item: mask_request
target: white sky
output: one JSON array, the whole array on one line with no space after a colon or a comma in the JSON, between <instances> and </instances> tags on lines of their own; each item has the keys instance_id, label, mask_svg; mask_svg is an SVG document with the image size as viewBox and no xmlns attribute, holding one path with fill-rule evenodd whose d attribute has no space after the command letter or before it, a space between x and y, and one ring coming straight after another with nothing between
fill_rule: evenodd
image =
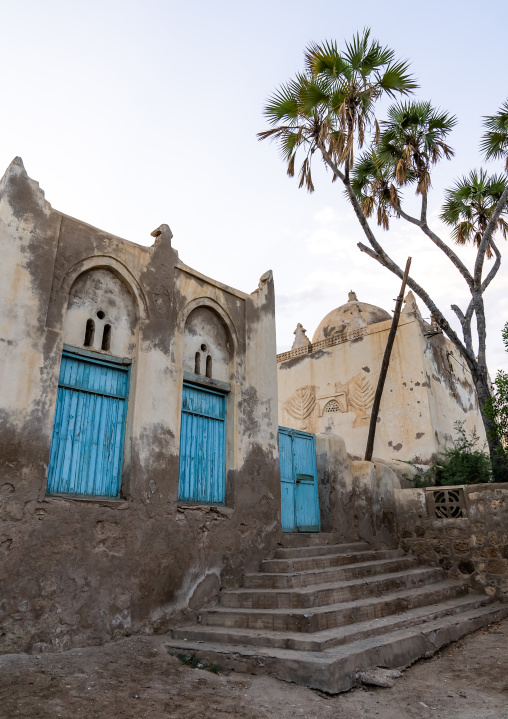
<instances>
[{"instance_id":1,"label":"white sky","mask_svg":"<svg viewBox=\"0 0 508 719\"><path fill-rule=\"evenodd\" d=\"M3 107L1 115L0 175L16 154L22 156L29 175L39 181L53 207L139 244L152 244L151 231L164 221L171 226L180 259L205 274L250 293L266 269L273 269L276 284L278 352L290 348L296 323L301 321L311 336L324 315L347 300L347 291L354 289L360 299L392 310L400 281L356 249L363 235L340 189L323 170L316 173L316 192L310 196L287 177L274 144L256 142L256 132L267 128L261 112L266 99L277 86L302 68L302 52L307 43L332 38L341 42L368 24L379 41L394 48L399 57L410 59L420 87L416 95L456 114L460 123L450 138L457 156L437 171L430 201L431 214L438 215L442 189L481 162L478 150L482 115L493 114L508 96L506 36L508 5L505 1L433 0L416 4L405 1L348 3L335 0L231 2L226 0L183 2L155 0L56 1L1 0L0 49ZM465 285L449 262L411 227L398 220L388 234L378 231L390 254L403 265L408 254L413 255L412 275L423 284L451 320L450 303L467 301ZM487 296L489 364L492 372L508 365L499 334L508 317L508 265L506 261Z\"/></svg>"}]
</instances>

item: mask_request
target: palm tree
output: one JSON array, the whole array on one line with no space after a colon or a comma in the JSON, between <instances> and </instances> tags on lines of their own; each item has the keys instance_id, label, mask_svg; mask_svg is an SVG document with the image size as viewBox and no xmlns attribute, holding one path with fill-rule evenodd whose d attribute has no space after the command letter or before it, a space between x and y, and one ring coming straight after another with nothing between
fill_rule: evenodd
<instances>
[{"instance_id":1,"label":"palm tree","mask_svg":"<svg viewBox=\"0 0 508 719\"><path fill-rule=\"evenodd\" d=\"M457 122L455 117L433 108L430 102L413 102L394 104L388 110L388 120L382 123L383 130L377 150L382 163L395 163L395 174L399 187L417 181L416 194L426 195L430 186L430 169L444 156L449 160L455 153L444 140Z\"/></svg>"},{"instance_id":2,"label":"palm tree","mask_svg":"<svg viewBox=\"0 0 508 719\"><path fill-rule=\"evenodd\" d=\"M394 60L394 52L370 38L370 30L365 30L340 52L335 42L309 46L305 53L305 70L276 91L265 106L265 115L272 128L258 134L259 139L273 138L277 141L289 175L294 176L297 153L303 149L299 186L314 191L311 163L316 150L332 173L332 181L341 181L369 244L358 243L359 249L398 277L403 278L403 270L389 255L374 233L367 219L377 210L377 222L387 230L390 216L399 217L419 228L449 259L466 282L472 298L465 313L455 305L451 305L461 323L463 334L462 340L424 287L408 275L407 284L423 302L461 354L469 368L476 387L482 412L491 395L486 360L486 327L483 294L499 270L501 255L492 237L496 229L503 231L508 197L508 177L496 203L494 183L489 190L493 202L486 225L479 226L480 212L474 219L478 226L467 233L465 224L456 237L476 241L477 251L473 270L469 269L456 252L429 227L427 215L428 194L431 184L431 170L442 157L451 158L454 152L447 143L447 136L456 123L455 117L435 109L427 102L401 102L392 106L381 130L375 115L376 102L383 96L408 96L417 86L408 72L408 63ZM486 118L482 148L486 159L505 158L508 173L508 100L497 114ZM401 188L416 184L416 194L422 198L419 216L412 216L402 208ZM483 413L493 465L499 465L498 440L492 439L490 419ZM490 246L497 258L485 277L483 271L485 257ZM476 313L477 356L473 348L471 321ZM496 475L508 482L508 465L496 467ZM354 149L368 146L354 166ZM459 213L457 223L469 221ZM465 204L472 202L463 197Z\"/></svg>"},{"instance_id":3,"label":"palm tree","mask_svg":"<svg viewBox=\"0 0 508 719\"><path fill-rule=\"evenodd\" d=\"M479 247L490 220L507 185L507 179L501 175L488 176L486 170L480 169L480 171L473 170L468 175L457 180L454 186L446 191L446 197L440 217L444 222L452 227L452 237L457 244L464 245L471 242L477 247ZM508 206L505 206L495 223L493 232L500 231L506 240L508 235L508 224L502 215L508 215ZM487 257L492 257L492 239L487 246L486 253Z\"/></svg>"},{"instance_id":4,"label":"palm tree","mask_svg":"<svg viewBox=\"0 0 508 719\"><path fill-rule=\"evenodd\" d=\"M385 229L389 230L389 217L398 215L397 209L400 205L400 198L396 182L396 163L383 161L375 149L374 149L361 155L353 168L351 185L353 191L360 203L362 210L366 217L370 218L377 208L377 224ZM407 170L407 176L408 182L412 171Z\"/></svg>"},{"instance_id":5,"label":"palm tree","mask_svg":"<svg viewBox=\"0 0 508 719\"><path fill-rule=\"evenodd\" d=\"M360 149L365 142L366 134L372 131L379 137L379 127L374 112L375 103L384 95L392 96L409 94L417 85L408 73L408 63L394 60L394 51L371 39L369 29L365 29L362 34L357 34L351 43L347 43L344 52L340 52L336 43L331 41L309 46L305 53L305 70L288 83L282 85L272 96L265 107L264 114L272 128L258 134L259 139L273 138L278 141L281 155L287 166L288 175L294 176L296 156L301 148L305 153L299 172L299 187L305 186L311 193L314 189L311 164L314 153L319 149L330 166L344 167L347 177L353 164L355 136Z\"/></svg>"},{"instance_id":6,"label":"palm tree","mask_svg":"<svg viewBox=\"0 0 508 719\"><path fill-rule=\"evenodd\" d=\"M481 150L485 155L486 159L494 159L505 158L505 168L508 173L508 99L501 107L496 115L492 116L486 116L484 119L484 125L487 130L481 143Z\"/></svg>"}]
</instances>

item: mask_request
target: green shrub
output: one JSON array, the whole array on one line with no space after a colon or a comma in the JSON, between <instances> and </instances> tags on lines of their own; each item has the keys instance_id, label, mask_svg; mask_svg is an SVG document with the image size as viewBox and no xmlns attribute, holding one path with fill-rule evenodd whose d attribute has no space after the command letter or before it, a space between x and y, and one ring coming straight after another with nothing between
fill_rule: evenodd
<instances>
[{"instance_id":1,"label":"green shrub","mask_svg":"<svg viewBox=\"0 0 508 719\"><path fill-rule=\"evenodd\" d=\"M443 452L444 460L443 464L439 466L437 473L438 485L447 485L476 484L492 482L492 475L490 457L485 451L485 442L482 448L477 448L480 440L475 427L468 438L464 426L464 422L456 421L454 426L459 438L454 440L454 447Z\"/></svg>"},{"instance_id":2,"label":"green shrub","mask_svg":"<svg viewBox=\"0 0 508 719\"><path fill-rule=\"evenodd\" d=\"M403 475L411 481L414 487L444 486L468 484L479 484L493 481L490 458L485 450L486 444L479 448L480 439L475 427L468 437L463 422L458 421L453 425L458 436L454 441L454 446L442 453L442 461L431 466L425 472L413 465L412 466L417 470L412 477L407 474Z\"/></svg>"},{"instance_id":3,"label":"green shrub","mask_svg":"<svg viewBox=\"0 0 508 719\"><path fill-rule=\"evenodd\" d=\"M502 458L505 464L508 464L508 374L500 369L493 384L493 393L491 398L485 403L484 412L495 427L490 433L493 440L498 440L497 452ZM508 323L506 323L502 332L503 343L508 353ZM499 481L505 481L504 475ZM495 468L499 473L499 467Z\"/></svg>"}]
</instances>

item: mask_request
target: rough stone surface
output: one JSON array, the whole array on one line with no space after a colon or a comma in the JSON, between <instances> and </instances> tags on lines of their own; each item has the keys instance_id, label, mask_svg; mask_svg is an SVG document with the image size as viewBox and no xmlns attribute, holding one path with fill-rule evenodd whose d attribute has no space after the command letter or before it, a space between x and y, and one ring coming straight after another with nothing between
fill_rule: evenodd
<instances>
[{"instance_id":1,"label":"rough stone surface","mask_svg":"<svg viewBox=\"0 0 508 719\"><path fill-rule=\"evenodd\" d=\"M61 655L5 655L0 658L0 698L3 719L53 719L57 716L87 719L91 716L127 719L194 718L223 719L291 719L302 717L309 719L429 719L505 719L508 666L508 619L475 633L435 654L432 658L415 663L391 689L362 686L347 693L334 696L263 675L249 675L219 669L219 674L186 666L164 649L165 637L132 637L109 643L105 646L71 650Z\"/></svg>"},{"instance_id":2,"label":"rough stone surface","mask_svg":"<svg viewBox=\"0 0 508 719\"><path fill-rule=\"evenodd\" d=\"M378 667L375 669L359 673L358 680L363 684L372 686L376 686L384 688L392 688L395 684L394 680L403 676L403 673L399 670L390 670Z\"/></svg>"},{"instance_id":3,"label":"rough stone surface","mask_svg":"<svg viewBox=\"0 0 508 719\"><path fill-rule=\"evenodd\" d=\"M369 542L375 547L385 546L392 547L398 542L395 535L395 505L394 492L401 487L400 481L391 468L381 461L365 462L352 459L348 454L344 440L333 434L317 434L316 439L316 449L320 510L323 531L330 531L343 541L359 539Z\"/></svg>"},{"instance_id":4,"label":"rough stone surface","mask_svg":"<svg viewBox=\"0 0 508 719\"><path fill-rule=\"evenodd\" d=\"M426 563L443 567L448 573L466 583L473 589L498 598L504 601L508 601L508 484L480 484L455 487L395 490L397 532L403 549L411 552ZM430 495L443 490L458 490L464 498L464 517L452 518L437 518Z\"/></svg>"},{"instance_id":5,"label":"rough stone surface","mask_svg":"<svg viewBox=\"0 0 508 719\"><path fill-rule=\"evenodd\" d=\"M413 558L405 556L401 550L372 550L366 542L333 545L333 535L328 535L322 547L313 543L283 546L276 551L274 558L263 561L257 574L245 574L242 589L220 591L218 606L202 608L196 624L176 627L167 643L170 652L190 657L197 655L201 663L212 662L233 670L251 673L265 673L332 694L347 691L360 682L362 672L406 667L419 658L431 656L443 646L479 628L504 618L508 613L508 605L493 602L488 596L468 594L466 584L447 579L443 570L418 566ZM378 675L377 680L386 686L387 676Z\"/></svg>"}]
</instances>

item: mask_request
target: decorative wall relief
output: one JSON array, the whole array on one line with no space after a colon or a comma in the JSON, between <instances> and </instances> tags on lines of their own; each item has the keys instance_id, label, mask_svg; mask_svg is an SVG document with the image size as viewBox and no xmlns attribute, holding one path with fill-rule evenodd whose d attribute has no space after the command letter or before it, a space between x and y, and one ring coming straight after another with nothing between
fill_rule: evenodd
<instances>
[{"instance_id":1,"label":"decorative wall relief","mask_svg":"<svg viewBox=\"0 0 508 719\"><path fill-rule=\"evenodd\" d=\"M336 400L330 400L326 405L323 411L327 413L332 412L337 412L341 411L339 405Z\"/></svg>"},{"instance_id":2,"label":"decorative wall relief","mask_svg":"<svg viewBox=\"0 0 508 719\"><path fill-rule=\"evenodd\" d=\"M311 386L304 386L304 387L297 389L294 393L286 402L284 406L285 411L295 420L302 421L310 416L315 407L316 403L315 389Z\"/></svg>"},{"instance_id":3,"label":"decorative wall relief","mask_svg":"<svg viewBox=\"0 0 508 719\"><path fill-rule=\"evenodd\" d=\"M319 398L319 404L320 408L319 415L322 416L326 413L337 412L345 413L348 411L347 394L347 387L339 383L337 383L334 394Z\"/></svg>"},{"instance_id":4,"label":"decorative wall relief","mask_svg":"<svg viewBox=\"0 0 508 719\"><path fill-rule=\"evenodd\" d=\"M348 402L349 406L356 414L356 418L353 424L353 428L367 425L369 422L370 414L368 411L372 406L374 399L375 391L365 374L360 373L348 382Z\"/></svg>"},{"instance_id":5,"label":"decorative wall relief","mask_svg":"<svg viewBox=\"0 0 508 719\"><path fill-rule=\"evenodd\" d=\"M375 390L367 377L364 373L359 373L344 384L337 382L335 385L335 392L318 398L319 406L319 416L323 417L327 413L341 413L354 412L356 416L352 427L359 427L367 425L370 419L370 413L369 411L372 406L375 394Z\"/></svg>"}]
</instances>

